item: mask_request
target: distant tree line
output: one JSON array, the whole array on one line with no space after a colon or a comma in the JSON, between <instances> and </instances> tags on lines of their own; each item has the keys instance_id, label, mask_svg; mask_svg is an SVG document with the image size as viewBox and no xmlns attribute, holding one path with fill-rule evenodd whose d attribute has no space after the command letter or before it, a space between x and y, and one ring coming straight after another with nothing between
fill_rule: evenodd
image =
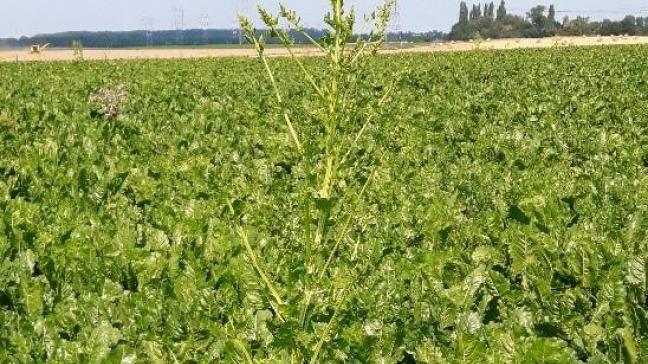
<instances>
[{"instance_id":1,"label":"distant tree line","mask_svg":"<svg viewBox=\"0 0 648 364\"><path fill-rule=\"evenodd\" d=\"M594 35L596 34L605 36L614 35L640 35L644 36L648 35L648 17L638 17L629 15L620 21L605 20L598 22L592 22L588 17L578 17L574 19L564 18L561 24L560 33L566 35Z\"/></svg>"},{"instance_id":2,"label":"distant tree line","mask_svg":"<svg viewBox=\"0 0 648 364\"><path fill-rule=\"evenodd\" d=\"M31 37L0 39L0 47L27 47L33 44L43 44L50 43L52 47L71 47L73 42L79 41L86 48L118 48L156 46L227 44L236 44L240 42L239 29L211 29L207 30L197 29L179 31L171 30L155 31L149 32L140 30L134 31L111 31L91 32L87 31L73 32L66 32L38 35ZM428 42L445 38L447 34L442 32L431 31L420 33L408 32L388 35L389 41L420 42ZM307 33L315 39L320 39L325 35L325 31L318 29L308 29ZM293 32L293 37L297 43L307 43L306 39L300 34ZM272 38L267 42L272 43Z\"/></svg>"},{"instance_id":3,"label":"distant tree line","mask_svg":"<svg viewBox=\"0 0 648 364\"><path fill-rule=\"evenodd\" d=\"M95 48L116 48L158 46L188 45L223 44L237 44L240 40L238 29L191 29L178 31L174 30L148 31L139 30L133 31L89 31L65 32L39 35L27 37L0 39L0 46L7 47L26 47L32 44L44 44L49 43L54 47L70 47L74 41L80 41L84 47ZM309 29L308 33L312 36L318 38L324 35L323 30ZM298 42L306 40L296 34Z\"/></svg>"},{"instance_id":4,"label":"distant tree line","mask_svg":"<svg viewBox=\"0 0 648 364\"><path fill-rule=\"evenodd\" d=\"M446 39L448 34L444 32L438 31L429 31L425 32L412 32L392 33L388 33L386 37L388 42L400 42L398 41L415 43L424 42L429 42L442 40Z\"/></svg>"},{"instance_id":5,"label":"distant tree line","mask_svg":"<svg viewBox=\"0 0 648 364\"><path fill-rule=\"evenodd\" d=\"M478 38L537 38L558 35L572 36L589 35L648 35L648 18L629 16L620 21L605 20L600 22L592 21L587 17L578 17L574 19L565 16L560 23L556 17L556 10L554 4L548 7L541 5L534 7L527 12L525 17L508 13L505 1L501 1L496 10L493 2L483 4L474 4L471 9L463 0L460 5L458 22L454 25L448 36L449 40L466 40Z\"/></svg>"}]
</instances>

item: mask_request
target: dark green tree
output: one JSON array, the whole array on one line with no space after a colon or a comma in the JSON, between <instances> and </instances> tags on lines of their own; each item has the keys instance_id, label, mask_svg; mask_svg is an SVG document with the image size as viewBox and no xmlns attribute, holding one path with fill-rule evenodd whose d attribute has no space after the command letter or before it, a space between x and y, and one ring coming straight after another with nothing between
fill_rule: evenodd
<instances>
[{"instance_id":1,"label":"dark green tree","mask_svg":"<svg viewBox=\"0 0 648 364\"><path fill-rule=\"evenodd\" d=\"M538 5L530 9L530 10L527 14L527 15L531 22L531 24L541 28L543 27L546 21L545 13L546 9L546 7L542 5Z\"/></svg>"},{"instance_id":2,"label":"dark green tree","mask_svg":"<svg viewBox=\"0 0 648 364\"><path fill-rule=\"evenodd\" d=\"M469 11L468 7L465 1L460 2L460 10L459 19L458 23L453 26L450 33L448 34L448 38L452 40L462 40L469 39L470 35L472 32L471 28L471 24L475 19L476 8L475 8L474 4L472 10Z\"/></svg>"},{"instance_id":3,"label":"dark green tree","mask_svg":"<svg viewBox=\"0 0 648 364\"><path fill-rule=\"evenodd\" d=\"M621 31L622 34L635 35L637 34L637 30L636 19L633 15L628 15L622 20L620 25Z\"/></svg>"},{"instance_id":4,"label":"dark green tree","mask_svg":"<svg viewBox=\"0 0 648 364\"><path fill-rule=\"evenodd\" d=\"M462 1L460 4L459 25L467 25L469 21L469 10L467 5L465 1Z\"/></svg>"},{"instance_id":5,"label":"dark green tree","mask_svg":"<svg viewBox=\"0 0 648 364\"><path fill-rule=\"evenodd\" d=\"M578 16L577 18L568 22L564 27L563 32L568 35L575 36L592 35L594 32L594 26L590 23L590 19L587 17Z\"/></svg>"},{"instance_id":6,"label":"dark green tree","mask_svg":"<svg viewBox=\"0 0 648 364\"><path fill-rule=\"evenodd\" d=\"M473 7L471 16L471 20L476 20L482 17L483 15L481 4L474 4Z\"/></svg>"},{"instance_id":7,"label":"dark green tree","mask_svg":"<svg viewBox=\"0 0 648 364\"><path fill-rule=\"evenodd\" d=\"M616 22L608 19L604 19L598 26L598 34L605 36L616 35L618 35L622 33L622 29L621 22Z\"/></svg>"},{"instance_id":8,"label":"dark green tree","mask_svg":"<svg viewBox=\"0 0 648 364\"><path fill-rule=\"evenodd\" d=\"M485 16L491 19L494 19L495 17L494 8L494 4L492 1L491 3L486 5L486 9Z\"/></svg>"},{"instance_id":9,"label":"dark green tree","mask_svg":"<svg viewBox=\"0 0 648 364\"><path fill-rule=\"evenodd\" d=\"M543 36L552 36L556 34L559 26L559 24L556 20L556 12L555 7L553 4L549 7L547 19L545 26L544 32Z\"/></svg>"},{"instance_id":10,"label":"dark green tree","mask_svg":"<svg viewBox=\"0 0 648 364\"><path fill-rule=\"evenodd\" d=\"M644 17L637 17L636 19L637 35L648 35L648 18Z\"/></svg>"},{"instance_id":11,"label":"dark green tree","mask_svg":"<svg viewBox=\"0 0 648 364\"><path fill-rule=\"evenodd\" d=\"M525 32L527 37L535 38L547 36L546 32L548 20L545 14L547 8L543 5L539 5L532 8L527 14L531 24L531 27Z\"/></svg>"},{"instance_id":12,"label":"dark green tree","mask_svg":"<svg viewBox=\"0 0 648 364\"><path fill-rule=\"evenodd\" d=\"M502 0L499 6L497 11L497 15L496 19L499 21L503 21L506 18L507 14L506 5L504 0Z\"/></svg>"},{"instance_id":13,"label":"dark green tree","mask_svg":"<svg viewBox=\"0 0 648 364\"><path fill-rule=\"evenodd\" d=\"M550 5L548 12L548 21L554 24L556 23L556 12L554 4Z\"/></svg>"}]
</instances>

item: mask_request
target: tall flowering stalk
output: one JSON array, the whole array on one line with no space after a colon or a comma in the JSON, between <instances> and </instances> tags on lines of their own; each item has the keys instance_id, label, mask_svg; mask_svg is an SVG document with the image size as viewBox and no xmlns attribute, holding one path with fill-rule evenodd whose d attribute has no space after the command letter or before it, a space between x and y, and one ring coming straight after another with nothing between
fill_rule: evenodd
<instances>
[{"instance_id":1,"label":"tall flowering stalk","mask_svg":"<svg viewBox=\"0 0 648 364\"><path fill-rule=\"evenodd\" d=\"M371 108L367 108L366 101L359 96L359 80L369 67L366 60L377 52L384 43L394 0L387 0L365 19L372 29L368 34L360 35L356 32L356 15L353 7L347 7L343 0L330 0L330 9L323 19L329 30L321 40L315 40L308 34L296 12L280 4L278 16L262 8L258 9L265 31L257 31L249 19L241 15L239 19L247 41L255 47L264 71L272 86L276 105L291 141L292 147L304 169L306 183L299 195L301 230L296 235L301 237L299 246L303 246L304 266L299 280L279 287L264 269L258 253L243 224L238 224L235 229L247 256L267 292L272 309L280 325L290 325L291 329L315 334L317 339L308 346L294 348L290 356L294 362L319 362L322 350L336 326L339 315L354 292L354 285L360 277L351 277L334 289L322 289L324 281L337 281L343 274L344 266L336 264L342 244L363 213L358 210L375 175L375 165L366 166L370 173L358 185L352 186L341 177L354 173L350 157L389 99L394 84L384 89L382 94L374 100ZM277 39L285 49L312 93L314 101L304 120L294 120L292 107L285 99L281 83L265 53L268 38ZM323 69L311 67L311 63L296 55L291 31L300 35L321 53L327 66ZM333 313L325 324L312 319L313 313L327 310ZM240 341L236 346L243 357L251 361L251 355ZM374 164L381 159L382 155L374 155Z\"/></svg>"}]
</instances>

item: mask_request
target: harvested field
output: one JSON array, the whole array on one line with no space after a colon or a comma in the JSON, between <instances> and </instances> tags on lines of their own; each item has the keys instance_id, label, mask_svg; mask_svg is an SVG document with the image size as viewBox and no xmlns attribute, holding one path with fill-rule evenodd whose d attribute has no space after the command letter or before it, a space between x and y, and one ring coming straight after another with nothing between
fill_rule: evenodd
<instances>
[{"instance_id":1,"label":"harvested field","mask_svg":"<svg viewBox=\"0 0 648 364\"><path fill-rule=\"evenodd\" d=\"M529 48L544 48L555 47L608 45L623 44L627 45L638 44L648 44L648 37L627 36L623 37L557 37L537 39L514 39L486 40L479 42L443 42L404 48L405 49L390 49L382 52L387 53L420 52L441 52L468 51L478 49L506 49ZM204 48L158 49L88 49L84 51L84 58L92 60L143 59L177 59L200 58L249 57L255 57L255 52L250 48L233 49L208 49ZM74 59L74 53L72 49L54 49L46 51L40 55L33 55L22 49L14 50L0 50L0 61L61 61ZM320 53L315 48L296 48L295 53L305 56L316 56ZM286 56L287 54L282 48L267 49L268 56Z\"/></svg>"}]
</instances>

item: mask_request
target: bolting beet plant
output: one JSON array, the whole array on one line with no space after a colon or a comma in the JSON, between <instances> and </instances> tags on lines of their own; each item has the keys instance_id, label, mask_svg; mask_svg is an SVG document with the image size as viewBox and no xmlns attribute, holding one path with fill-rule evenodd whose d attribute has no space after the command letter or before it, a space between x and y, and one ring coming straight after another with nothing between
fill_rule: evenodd
<instances>
[{"instance_id":1,"label":"bolting beet plant","mask_svg":"<svg viewBox=\"0 0 648 364\"><path fill-rule=\"evenodd\" d=\"M399 77L395 77L388 85L368 90L362 90L359 81L371 73L371 59L384 43L385 35L394 1L388 0L364 19L371 30L359 36L355 11L342 0L330 0L330 10L323 19L329 30L321 40L315 40L306 31L297 13L281 5L277 16L262 8L258 10L266 30L258 32L248 18L240 16L240 23L248 42L254 46L265 74L271 85L277 112L290 140L290 152L296 161L298 173L294 173L298 188L291 196L294 212L284 224L292 229L283 239L293 240L283 243L299 250L300 264L288 280L273 276L273 271L264 260L259 246L271 236L252 237L249 232L253 227L237 214L233 200L229 205L230 212L237 217L234 230L267 298L268 310L272 315L271 330L274 338L288 340L287 356L291 362L317 362L334 360L324 352L336 334L341 314L356 292L364 274L372 269L372 261L357 259L360 240L351 236L351 231L367 219L371 211L362 211L362 205L370 190L379 166L386 162L381 148L359 153L360 145L370 129L374 129L382 111L386 108ZM265 52L268 39L278 40L288 54L288 59L303 77L304 84L312 96L306 106L290 105L286 90ZM307 60L295 54L293 34L297 34L307 40L323 56ZM255 354L245 339L231 341L231 347L241 360L253 362Z\"/></svg>"}]
</instances>

